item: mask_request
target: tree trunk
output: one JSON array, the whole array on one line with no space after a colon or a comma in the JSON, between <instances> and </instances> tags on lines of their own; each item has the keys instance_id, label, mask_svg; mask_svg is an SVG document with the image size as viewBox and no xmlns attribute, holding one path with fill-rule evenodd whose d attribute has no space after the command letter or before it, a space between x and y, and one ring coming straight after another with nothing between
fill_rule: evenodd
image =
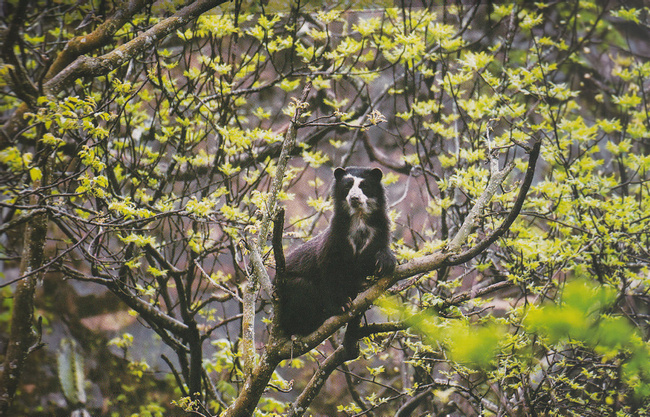
<instances>
[{"instance_id":1,"label":"tree trunk","mask_svg":"<svg viewBox=\"0 0 650 417\"><path fill-rule=\"evenodd\" d=\"M26 224L22 257L20 268L20 275L25 277L18 282L14 293L10 335L4 362L3 372L0 376L0 416L8 415L8 410L13 400L21 375L26 357L38 339L32 327L34 315L34 295L37 281L43 272L33 273L43 265L45 239L47 230L47 213L37 213ZM32 204L38 203L38 197L33 195Z\"/></svg>"}]
</instances>

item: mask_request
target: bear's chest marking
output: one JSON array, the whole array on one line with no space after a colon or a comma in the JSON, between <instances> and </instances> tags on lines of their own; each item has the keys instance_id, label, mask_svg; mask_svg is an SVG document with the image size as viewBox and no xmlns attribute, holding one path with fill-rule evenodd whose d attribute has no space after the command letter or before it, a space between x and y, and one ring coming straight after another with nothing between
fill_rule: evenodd
<instances>
[{"instance_id":1,"label":"bear's chest marking","mask_svg":"<svg viewBox=\"0 0 650 417\"><path fill-rule=\"evenodd\" d=\"M368 245L372 239L375 233L374 228L368 226L361 215L354 215L351 220L348 236L348 240L353 250L353 255L356 256L360 254Z\"/></svg>"}]
</instances>

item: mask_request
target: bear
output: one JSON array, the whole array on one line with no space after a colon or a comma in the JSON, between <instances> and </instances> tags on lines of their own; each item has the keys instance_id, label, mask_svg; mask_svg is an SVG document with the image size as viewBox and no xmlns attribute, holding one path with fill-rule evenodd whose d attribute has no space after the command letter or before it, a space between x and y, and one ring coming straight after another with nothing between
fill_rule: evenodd
<instances>
[{"instance_id":1,"label":"bear","mask_svg":"<svg viewBox=\"0 0 650 417\"><path fill-rule=\"evenodd\" d=\"M320 234L295 248L287 254L284 268L275 278L276 290L279 300L279 325L287 335L307 335L314 331L331 316L341 314L354 298L363 290L367 277L389 275L394 272L397 262L390 248L391 233L386 201L386 193L381 181L383 174L379 168L356 167L334 169L334 181L332 193L334 210L329 226Z\"/></svg>"}]
</instances>

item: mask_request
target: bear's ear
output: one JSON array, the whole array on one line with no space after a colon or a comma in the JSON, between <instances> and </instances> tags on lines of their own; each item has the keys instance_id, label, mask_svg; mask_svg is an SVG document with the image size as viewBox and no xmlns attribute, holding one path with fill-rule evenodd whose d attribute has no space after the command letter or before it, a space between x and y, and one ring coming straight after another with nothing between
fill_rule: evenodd
<instances>
[{"instance_id":1,"label":"bear's ear","mask_svg":"<svg viewBox=\"0 0 650 417\"><path fill-rule=\"evenodd\" d=\"M370 178L378 182L382 180L383 174L380 168L373 168L370 172Z\"/></svg>"},{"instance_id":2,"label":"bear's ear","mask_svg":"<svg viewBox=\"0 0 650 417\"><path fill-rule=\"evenodd\" d=\"M347 171L343 168L339 167L335 169L334 174L336 180L339 181L347 174Z\"/></svg>"}]
</instances>

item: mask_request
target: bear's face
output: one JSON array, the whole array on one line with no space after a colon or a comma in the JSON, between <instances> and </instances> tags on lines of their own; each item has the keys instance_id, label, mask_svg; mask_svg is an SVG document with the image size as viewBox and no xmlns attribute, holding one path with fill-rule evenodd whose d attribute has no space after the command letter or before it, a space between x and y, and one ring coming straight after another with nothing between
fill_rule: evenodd
<instances>
[{"instance_id":1,"label":"bear's face","mask_svg":"<svg viewBox=\"0 0 650 417\"><path fill-rule=\"evenodd\" d=\"M347 168L337 168L334 173L336 181L334 191L335 204L340 208L344 209L352 216L363 216L368 215L378 210L384 210L385 200L384 191L381 181L383 175L381 170L377 168L364 168L351 167Z\"/></svg>"}]
</instances>

